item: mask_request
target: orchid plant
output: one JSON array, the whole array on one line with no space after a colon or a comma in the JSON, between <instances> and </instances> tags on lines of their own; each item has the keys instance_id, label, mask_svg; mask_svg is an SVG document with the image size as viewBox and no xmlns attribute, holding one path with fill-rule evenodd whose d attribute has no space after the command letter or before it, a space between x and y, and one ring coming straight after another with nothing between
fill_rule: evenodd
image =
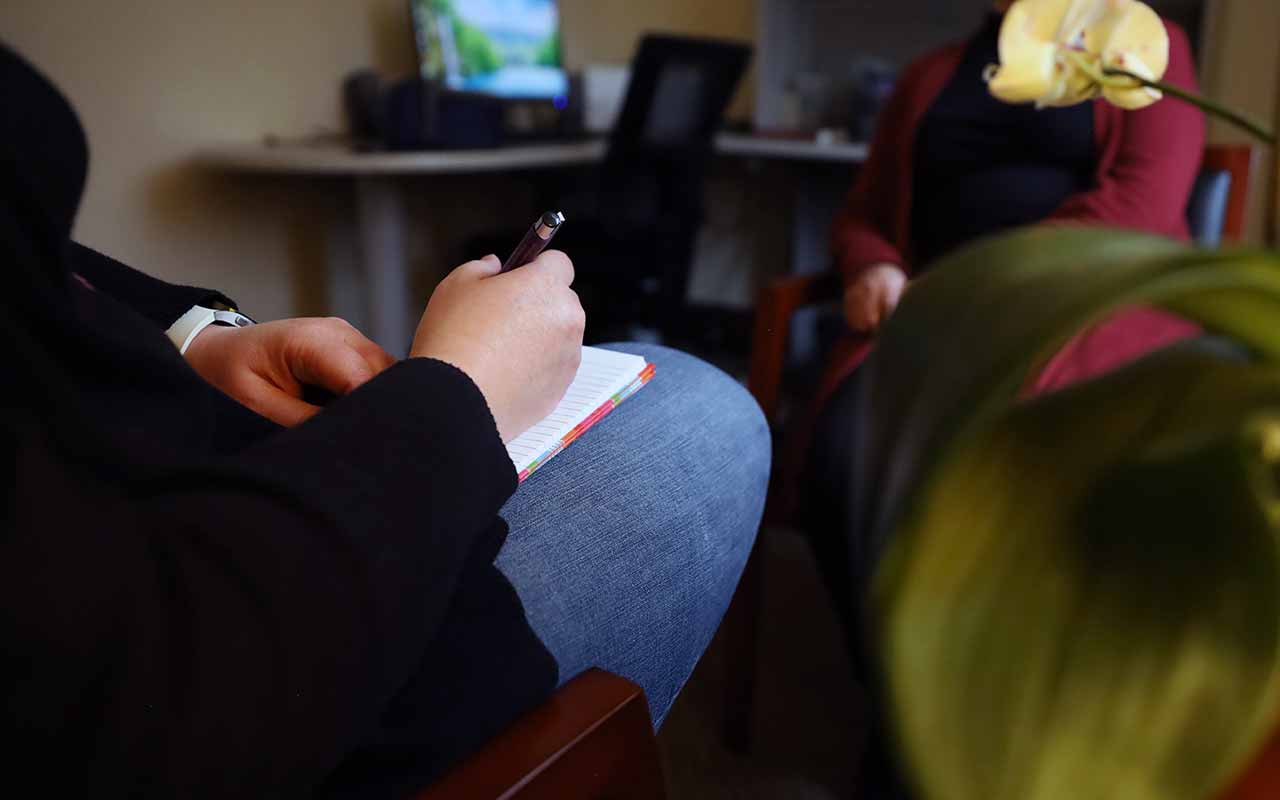
<instances>
[{"instance_id":1,"label":"orchid plant","mask_svg":"<svg viewBox=\"0 0 1280 800\"><path fill-rule=\"evenodd\" d=\"M1261 250L1209 251L1138 233L1084 227L1038 226L977 242L955 253L918 280L881 332L868 362L867 423L858 461L872 490L860 499L874 541L887 542L869 597L884 696L899 754L918 797L928 800L1260 800L1280 797L1280 279L1280 253ZM1162 81L1169 61L1169 39L1159 15L1137 0L1017 0L1008 8L988 86L998 99L1052 108L1101 98L1124 109L1141 109L1170 95L1195 104L1274 144L1274 133L1250 120ZM1077 332L1136 305L1158 308L1197 323L1210 337L1159 351L1107 375L1050 395L1028 398L1024 388Z\"/></svg>"},{"instance_id":2,"label":"orchid plant","mask_svg":"<svg viewBox=\"0 0 1280 800\"><path fill-rule=\"evenodd\" d=\"M1036 103L1038 107L1069 106L1100 97L1119 107L1134 111L1161 100L1166 94L1195 105L1235 124L1273 146L1277 142L1274 132L1250 118L1162 80L1169 61L1169 39L1163 22L1154 10L1138 0L1018 0L1009 6L1000 32L999 47L1000 64L988 68L989 91L997 98L1008 103Z\"/></svg>"}]
</instances>

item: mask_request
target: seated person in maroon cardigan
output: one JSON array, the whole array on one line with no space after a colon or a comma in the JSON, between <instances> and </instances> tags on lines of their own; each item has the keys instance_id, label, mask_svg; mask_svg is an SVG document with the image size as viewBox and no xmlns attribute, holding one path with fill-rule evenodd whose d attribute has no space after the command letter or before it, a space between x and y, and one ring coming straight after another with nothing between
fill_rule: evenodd
<instances>
[{"instance_id":1,"label":"seated person in maroon cardigan","mask_svg":"<svg viewBox=\"0 0 1280 800\"><path fill-rule=\"evenodd\" d=\"M821 386L805 508L817 557L843 616L855 620L861 589L875 570L874 549L860 532L845 530L851 465L858 444L858 368L873 345L874 332L890 317L911 282L952 251L978 238L1028 224L1081 224L1133 229L1180 239L1188 238L1185 212L1205 143L1203 116L1188 104L1165 100L1138 111L1126 111L1101 100L1071 107L1042 109L1005 104L991 96L983 76L988 65L998 63L998 34L1008 0L996 3L981 29L968 40L928 54L907 68L881 116L870 154L833 229L833 252L845 284L843 311L851 333L838 343ZM1104 323L1063 349L1034 386L1041 392L1111 369L1141 354L1196 333L1186 321L1149 309L1134 309ZM1167 23L1171 55L1165 79L1193 91L1197 86L1188 38L1177 26ZM863 662L862 644L854 637L855 660Z\"/></svg>"},{"instance_id":2,"label":"seated person in maroon cardigan","mask_svg":"<svg viewBox=\"0 0 1280 800\"><path fill-rule=\"evenodd\" d=\"M1138 230L1183 239L1188 237L1185 213L1205 142L1201 112L1179 102L1160 102L1139 111L1125 111L1101 100L1072 107L1042 109L1006 105L986 92L983 68L998 61L996 49L1001 14L1010 2L1001 0L980 31L969 40L928 54L907 68L881 116L871 152L833 228L833 255L845 281L844 314L853 331L870 335L890 316L912 278L926 271L932 262L975 238L1023 225L1041 223L1098 225ZM1197 84L1188 38L1178 26L1169 23L1170 57L1166 80L1195 91ZM842 343L824 388L827 394L861 362L870 344L866 336ZM1139 332L1149 337L1150 325Z\"/></svg>"}]
</instances>

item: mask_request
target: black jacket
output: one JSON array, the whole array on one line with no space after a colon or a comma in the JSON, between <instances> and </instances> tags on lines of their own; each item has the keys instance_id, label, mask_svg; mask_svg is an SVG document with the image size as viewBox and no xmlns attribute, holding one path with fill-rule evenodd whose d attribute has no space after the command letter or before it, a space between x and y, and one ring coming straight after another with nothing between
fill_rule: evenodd
<instances>
[{"instance_id":1,"label":"black jacket","mask_svg":"<svg viewBox=\"0 0 1280 800\"><path fill-rule=\"evenodd\" d=\"M189 368L162 331L192 305L221 297L215 293L156 281L68 240L88 164L83 132L63 97L17 56L0 46L0 269L4 273L0 326L0 467L6 478L0 512L0 691L7 786L37 785L47 795L272 796L333 792L400 794L419 786L544 698L555 683L555 664L529 628L518 599L492 562L507 532L497 513L517 483L482 394L463 373L439 361L416 359L400 363L297 429L283 430L213 389Z\"/></svg>"}]
</instances>

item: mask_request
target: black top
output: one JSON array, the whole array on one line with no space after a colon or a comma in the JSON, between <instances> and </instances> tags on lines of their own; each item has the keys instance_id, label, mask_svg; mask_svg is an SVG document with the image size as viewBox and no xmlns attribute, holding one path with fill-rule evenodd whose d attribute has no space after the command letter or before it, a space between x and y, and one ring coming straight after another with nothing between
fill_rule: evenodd
<instances>
[{"instance_id":1,"label":"black top","mask_svg":"<svg viewBox=\"0 0 1280 800\"><path fill-rule=\"evenodd\" d=\"M915 144L913 202L911 226L914 260L919 271L957 247L979 237L1045 219L1072 194L1090 189L1096 165L1092 104L1037 110L1033 104L1011 106L992 97L982 76L988 65L998 63L998 37L1002 16L992 12L982 30L970 42L956 72L922 120Z\"/></svg>"},{"instance_id":2,"label":"black top","mask_svg":"<svg viewBox=\"0 0 1280 800\"><path fill-rule=\"evenodd\" d=\"M162 331L191 305L217 293L160 283L68 240L88 165L83 133L67 102L22 60L0 46L0 265L6 279L1 304L0 469L7 475L0 503L0 691L6 784L37 786L48 796L290 796L319 793L402 794L421 785L547 696L557 676L554 662L529 628L517 596L492 563L507 531L497 512L516 487L515 474L480 391L461 371L438 361L415 359L397 365L299 428L283 430L216 391L189 368Z\"/></svg>"}]
</instances>

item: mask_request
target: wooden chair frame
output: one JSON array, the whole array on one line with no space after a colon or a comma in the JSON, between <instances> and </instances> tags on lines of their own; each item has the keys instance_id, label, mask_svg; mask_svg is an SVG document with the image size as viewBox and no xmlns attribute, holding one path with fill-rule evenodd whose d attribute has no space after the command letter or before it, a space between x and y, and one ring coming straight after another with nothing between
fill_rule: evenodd
<instances>
[{"instance_id":1,"label":"wooden chair frame","mask_svg":"<svg viewBox=\"0 0 1280 800\"><path fill-rule=\"evenodd\" d=\"M560 800L568 798L623 800L659 800L666 797L665 779L644 691L632 682L599 670L590 670L562 687L545 705L536 709L428 789L417 795L417 800Z\"/></svg>"}]
</instances>

